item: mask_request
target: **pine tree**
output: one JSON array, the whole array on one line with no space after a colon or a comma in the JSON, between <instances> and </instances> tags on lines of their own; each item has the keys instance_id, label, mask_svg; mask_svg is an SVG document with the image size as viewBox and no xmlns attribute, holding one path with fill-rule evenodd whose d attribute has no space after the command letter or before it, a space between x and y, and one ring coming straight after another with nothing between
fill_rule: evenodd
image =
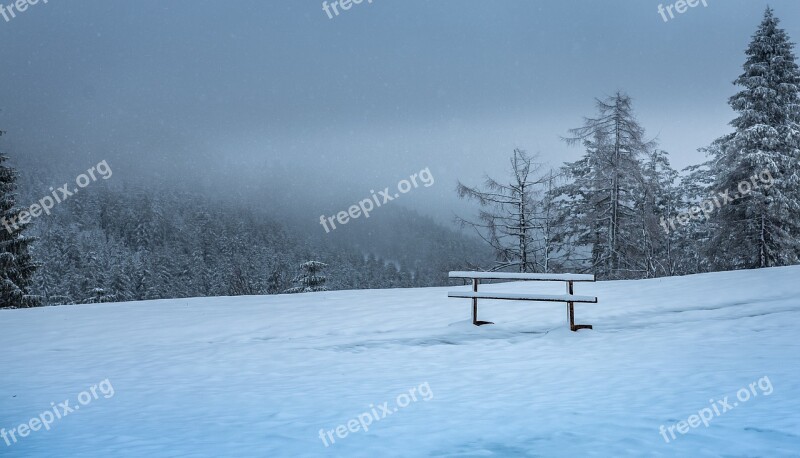
<instances>
[{"instance_id":1,"label":"pine tree","mask_svg":"<svg viewBox=\"0 0 800 458\"><path fill-rule=\"evenodd\" d=\"M734 199L721 207L717 214L717 223L709 245L712 262L716 268L754 268L794 264L800 260L800 175L798 168L800 157L800 73L789 37L780 25L771 8L767 8L764 17L747 50L744 71L733 83L744 88L731 98L729 104L739 115L731 123L736 132L718 139L713 146L709 167L715 179L710 189L723 192L728 191ZM774 185L764 186L751 178L765 172L774 176ZM748 186L739 184L748 182L753 189L747 194Z\"/></svg>"},{"instance_id":2,"label":"pine tree","mask_svg":"<svg viewBox=\"0 0 800 458\"><path fill-rule=\"evenodd\" d=\"M33 277L38 266L33 261L29 251L34 238L23 235L31 222L24 223L19 220L22 210L16 207L15 195L17 175L15 170L4 164L9 158L4 155L0 154L0 220L3 224L0 228L0 308L6 307L11 308L29 307L39 305L39 299L30 293L31 286Z\"/></svg>"},{"instance_id":3,"label":"pine tree","mask_svg":"<svg viewBox=\"0 0 800 458\"><path fill-rule=\"evenodd\" d=\"M83 301L87 304L94 304L115 302L117 299L115 295L109 293L109 292L102 288L96 287L98 288L93 288L90 292L90 296Z\"/></svg>"},{"instance_id":4,"label":"pine tree","mask_svg":"<svg viewBox=\"0 0 800 458\"><path fill-rule=\"evenodd\" d=\"M573 163L566 163L562 170L569 183L553 191L563 199L562 221L568 230L562 243L578 248L573 256L590 256L584 266L602 278L635 278L647 276L648 266L642 259L645 255L643 245L641 209L646 180L642 163L655 148L654 142L644 140L644 131L633 114L631 97L619 92L608 99L596 101L598 117L585 119L584 126L570 130L571 136L565 139L569 145L582 144L586 151L583 158Z\"/></svg>"},{"instance_id":5,"label":"pine tree","mask_svg":"<svg viewBox=\"0 0 800 458\"><path fill-rule=\"evenodd\" d=\"M327 264L316 261L307 261L300 266L301 273L292 280L298 285L285 291L288 293L295 293L308 292L327 291L327 288L323 285L328 281L326 277L320 274L323 269L327 267Z\"/></svg>"},{"instance_id":6,"label":"pine tree","mask_svg":"<svg viewBox=\"0 0 800 458\"><path fill-rule=\"evenodd\" d=\"M707 254L709 249L711 234L715 233L717 223L714 214L716 207L711 205L715 196L709 193L714 179L707 163L691 166L684 169L685 175L681 177L677 197L678 203L668 212L670 223L665 223L669 232L669 240L674 251L675 269L674 274L682 275L706 272L712 270ZM682 223L672 219L681 214L690 215L694 207L703 208L703 213L696 218L683 219ZM700 151L708 153L708 148Z\"/></svg>"},{"instance_id":7,"label":"pine tree","mask_svg":"<svg viewBox=\"0 0 800 458\"><path fill-rule=\"evenodd\" d=\"M644 269L646 278L675 275L678 258L673 238L668 230L664 230L664 223L680 204L678 192L675 186L679 173L671 167L667 152L659 149L653 149L648 155L642 171L641 194L637 200L638 217L640 225L640 233L639 244L641 256L639 264L640 268Z\"/></svg>"}]
</instances>

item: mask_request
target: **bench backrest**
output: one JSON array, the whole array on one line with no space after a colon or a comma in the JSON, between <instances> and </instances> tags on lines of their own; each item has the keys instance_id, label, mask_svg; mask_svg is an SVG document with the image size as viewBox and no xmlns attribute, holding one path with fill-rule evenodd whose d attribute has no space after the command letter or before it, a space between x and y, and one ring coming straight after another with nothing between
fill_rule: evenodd
<instances>
[{"instance_id":1,"label":"bench backrest","mask_svg":"<svg viewBox=\"0 0 800 458\"><path fill-rule=\"evenodd\" d=\"M592 274L556 274L534 273L516 273L494 272L480 272L458 271L453 271L449 273L449 278L475 279L482 280L507 280L530 281L560 281L583 282L595 282L595 276Z\"/></svg>"}]
</instances>

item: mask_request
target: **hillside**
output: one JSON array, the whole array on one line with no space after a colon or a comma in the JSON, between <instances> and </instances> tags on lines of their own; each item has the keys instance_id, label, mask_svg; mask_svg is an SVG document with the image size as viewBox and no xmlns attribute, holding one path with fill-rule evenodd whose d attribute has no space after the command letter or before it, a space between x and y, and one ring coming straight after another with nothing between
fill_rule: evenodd
<instances>
[{"instance_id":1,"label":"hillside","mask_svg":"<svg viewBox=\"0 0 800 458\"><path fill-rule=\"evenodd\" d=\"M491 251L472 235L444 227L433 220L401 207L388 208L370 219L370 224L355 221L347 230L326 234L317 222L316 216L286 220L286 215L270 213L255 205L234 204L200 198L191 194L132 187L120 190L99 185L96 189L87 190L81 200L67 201L30 232L36 239L32 246L32 255L42 263L33 280L33 293L42 297L46 305L196 297L274 294L295 286L293 280L301 263L314 259L326 263L327 287L333 290L433 286L446 284L448 271L491 259ZM46 187L29 184L24 188L31 194L22 201L35 201L36 190Z\"/></svg>"},{"instance_id":2,"label":"hillside","mask_svg":"<svg viewBox=\"0 0 800 458\"><path fill-rule=\"evenodd\" d=\"M567 332L563 304L483 303L480 317L498 324L477 328L470 325L468 300L448 299L444 288L349 291L256 297L182 299L0 311L0 428L12 429L69 398L74 407L81 392L107 379L94 401L9 446L0 440L0 456L52 456L55 452L84 457L137 457L460 456L796 456L800 448L800 347L796 335L800 317L800 266L647 280L576 285L576 294L597 294L601 303L576 306L577 321L595 325L594 331ZM381 415L384 402L408 404L362 429L325 446L325 434L374 409ZM688 419L709 406L718 406L728 396L731 409L667 442L658 430ZM485 290L561 292L561 286L518 283L486 286ZM752 391L749 400L733 405L741 388ZM416 401L407 396L413 388Z\"/></svg>"}]
</instances>

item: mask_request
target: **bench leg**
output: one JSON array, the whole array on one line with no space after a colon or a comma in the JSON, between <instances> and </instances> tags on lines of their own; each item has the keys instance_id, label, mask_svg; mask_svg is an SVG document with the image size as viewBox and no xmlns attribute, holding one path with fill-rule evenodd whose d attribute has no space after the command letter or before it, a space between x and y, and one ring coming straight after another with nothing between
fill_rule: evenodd
<instances>
[{"instance_id":1,"label":"bench leg","mask_svg":"<svg viewBox=\"0 0 800 458\"><path fill-rule=\"evenodd\" d=\"M570 330L574 332L578 331L580 329L593 329L592 325L575 325L574 320L574 303L569 301L567 305L568 315L568 319ZM569 281L567 285L567 292L569 295L573 295L573 282Z\"/></svg>"},{"instance_id":2,"label":"bench leg","mask_svg":"<svg viewBox=\"0 0 800 458\"><path fill-rule=\"evenodd\" d=\"M571 324L570 324L573 320L571 311L570 311L572 303L568 302L566 304L567 322L571 329Z\"/></svg>"},{"instance_id":3,"label":"bench leg","mask_svg":"<svg viewBox=\"0 0 800 458\"><path fill-rule=\"evenodd\" d=\"M575 331L574 318L574 302L568 302L567 305L568 324L571 331ZM573 282L568 280L567 285L567 295L573 295Z\"/></svg>"},{"instance_id":4,"label":"bench leg","mask_svg":"<svg viewBox=\"0 0 800 458\"><path fill-rule=\"evenodd\" d=\"M477 298L473 298L473 305L472 309L473 323L474 325L478 326L477 314L478 310L478 300ZM478 290L478 285L479 281L478 279L474 279L472 280L473 292L477 292Z\"/></svg>"},{"instance_id":5,"label":"bench leg","mask_svg":"<svg viewBox=\"0 0 800 458\"><path fill-rule=\"evenodd\" d=\"M569 326L571 331L576 331L574 321L574 303L569 301L568 306L569 322Z\"/></svg>"},{"instance_id":6,"label":"bench leg","mask_svg":"<svg viewBox=\"0 0 800 458\"><path fill-rule=\"evenodd\" d=\"M473 320L473 325L478 326L489 324L494 324L493 322L483 321L478 320L477 316L478 312L478 298L473 298L472 314ZM477 292L478 288L479 280L477 279L473 279L473 292Z\"/></svg>"}]
</instances>

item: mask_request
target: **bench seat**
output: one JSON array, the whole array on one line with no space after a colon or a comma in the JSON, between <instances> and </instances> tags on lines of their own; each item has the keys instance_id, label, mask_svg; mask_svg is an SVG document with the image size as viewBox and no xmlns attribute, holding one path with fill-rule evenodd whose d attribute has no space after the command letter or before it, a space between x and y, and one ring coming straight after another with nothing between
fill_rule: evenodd
<instances>
[{"instance_id":1,"label":"bench seat","mask_svg":"<svg viewBox=\"0 0 800 458\"><path fill-rule=\"evenodd\" d=\"M449 291L447 297L454 298L487 299L506 300L520 300L550 302L555 302L594 303L598 303L598 297L570 295L552 295L536 294L514 293L497 293L487 292L457 291Z\"/></svg>"},{"instance_id":2,"label":"bench seat","mask_svg":"<svg viewBox=\"0 0 800 458\"><path fill-rule=\"evenodd\" d=\"M531 281L557 281L580 282L595 282L595 276L591 274L556 274L534 273L516 273L494 272L479 272L457 271L453 271L449 273L449 278L477 279L480 280L508 280Z\"/></svg>"}]
</instances>

